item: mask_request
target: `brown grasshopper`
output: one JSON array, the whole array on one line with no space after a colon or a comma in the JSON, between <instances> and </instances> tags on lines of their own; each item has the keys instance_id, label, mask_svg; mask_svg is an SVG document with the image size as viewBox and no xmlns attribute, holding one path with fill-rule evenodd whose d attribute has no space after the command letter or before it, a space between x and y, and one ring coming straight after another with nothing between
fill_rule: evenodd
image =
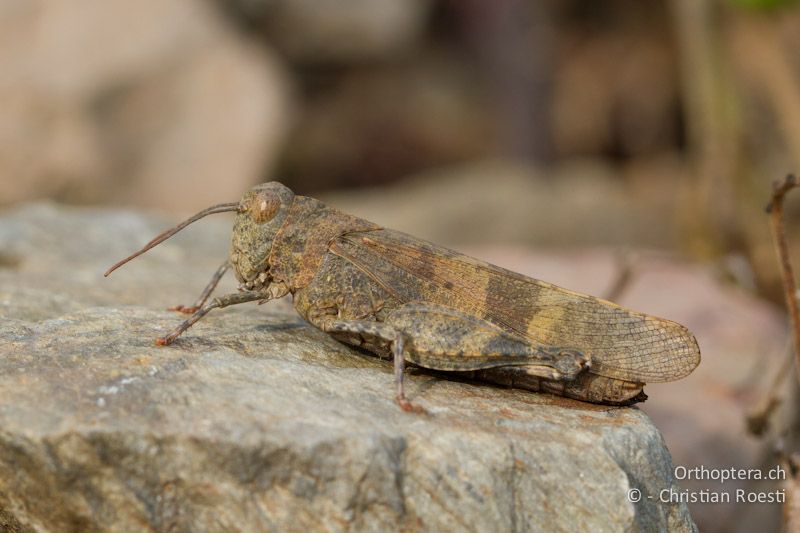
<instances>
[{"instance_id":1,"label":"brown grasshopper","mask_svg":"<svg viewBox=\"0 0 800 533\"><path fill-rule=\"evenodd\" d=\"M333 209L310 197L299 196L277 181L254 186L239 202L212 206L155 238L142 249L111 267L105 275L160 243L193 222L209 214L236 211L229 259L218 269L195 304L171 309L193 315L156 343L167 346L211 310L252 301L262 302L292 294L295 310L312 325L346 343L383 356L393 356L397 403L405 410L418 410L404 396L403 379L406 361L427 369L467 373L471 377L535 391L543 391L594 403L625 405L645 400L644 383L676 380L689 374L701 361L695 337L683 326L509 271ZM206 302L222 276L232 266L239 283L239 292L218 297Z\"/></svg>"}]
</instances>

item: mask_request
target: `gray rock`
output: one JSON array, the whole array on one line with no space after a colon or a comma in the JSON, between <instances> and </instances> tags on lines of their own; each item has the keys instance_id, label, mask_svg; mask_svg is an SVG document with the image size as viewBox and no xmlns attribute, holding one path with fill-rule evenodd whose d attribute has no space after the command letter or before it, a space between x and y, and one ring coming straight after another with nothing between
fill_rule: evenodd
<instances>
[{"instance_id":1,"label":"gray rock","mask_svg":"<svg viewBox=\"0 0 800 533\"><path fill-rule=\"evenodd\" d=\"M269 530L518 530L665 531L696 530L684 504L659 503L660 491L676 489L671 460L660 433L640 409L594 406L544 395L448 379L422 371L409 373L407 395L431 411L427 416L404 413L394 404L390 363L352 350L303 323L284 302L227 309L209 315L170 347L158 348L152 340L181 319L163 308L193 299L226 253L228 222L208 219L104 280L101 273L111 262L149 239L165 221L132 213L60 208L40 203L0 215L0 526L14 530ZM633 488L645 495L634 504L625 495Z\"/></svg>"}]
</instances>

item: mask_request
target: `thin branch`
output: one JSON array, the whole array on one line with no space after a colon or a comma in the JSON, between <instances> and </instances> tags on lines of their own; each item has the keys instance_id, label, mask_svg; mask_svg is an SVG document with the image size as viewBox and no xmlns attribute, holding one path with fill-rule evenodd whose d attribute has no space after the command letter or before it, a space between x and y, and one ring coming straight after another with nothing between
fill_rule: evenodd
<instances>
[{"instance_id":1,"label":"thin branch","mask_svg":"<svg viewBox=\"0 0 800 533\"><path fill-rule=\"evenodd\" d=\"M792 324L796 362L795 367L800 381L800 311L798 303L796 282L791 262L785 228L783 206L786 194L799 185L796 176L789 174L783 181L774 183L771 201L766 207L766 211L770 214L771 227L778 260L781 270L785 298ZM787 454L784 463L788 468L790 475L783 485L785 490L786 498L783 517L784 531L796 531L800 522L800 480L798 476L796 457Z\"/></svg>"},{"instance_id":2,"label":"thin branch","mask_svg":"<svg viewBox=\"0 0 800 533\"><path fill-rule=\"evenodd\" d=\"M796 363L795 368L798 373L798 377L800 381L800 309L798 305L796 283L790 257L784 222L783 207L785 196L789 191L798 186L798 180L794 175L788 174L783 182L774 182L771 202L766 206L766 210L769 214L774 241L782 276L785 298L793 328Z\"/></svg>"},{"instance_id":3,"label":"thin branch","mask_svg":"<svg viewBox=\"0 0 800 533\"><path fill-rule=\"evenodd\" d=\"M793 343L789 339L784 354L784 360L778 371L773 378L767 392L767 394L760 407L750 412L746 418L746 426L749 432L755 436L763 436L770 427L770 419L773 413L780 404L782 400L778 393L786 377L790 372L790 368L794 358Z\"/></svg>"},{"instance_id":4,"label":"thin branch","mask_svg":"<svg viewBox=\"0 0 800 533\"><path fill-rule=\"evenodd\" d=\"M634 264L635 262L632 251L626 250L617 255L617 267L614 280L602 298L614 302L618 301L622 295L628 288L634 276Z\"/></svg>"}]
</instances>

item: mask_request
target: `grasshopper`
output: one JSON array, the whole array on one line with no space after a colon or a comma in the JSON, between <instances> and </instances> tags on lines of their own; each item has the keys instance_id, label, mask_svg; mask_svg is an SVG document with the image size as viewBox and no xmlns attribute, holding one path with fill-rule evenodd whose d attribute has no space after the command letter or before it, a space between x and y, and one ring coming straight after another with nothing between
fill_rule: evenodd
<instances>
[{"instance_id":1,"label":"grasshopper","mask_svg":"<svg viewBox=\"0 0 800 533\"><path fill-rule=\"evenodd\" d=\"M616 304L510 271L337 210L315 199L298 195L276 181L252 187L238 202L212 206L153 239L139 251L112 266L104 276L201 218L214 213L236 212L230 254L193 305L170 308L192 316L156 343L166 346L212 310L252 301L264 302L291 294L296 311L310 324L348 344L393 359L397 403L406 411L422 411L406 398L402 384L406 362L431 370L465 373L470 377L534 391L547 392L583 401L623 406L645 400L644 383L670 381L687 376L700 362L700 352L694 336L680 324L621 307ZM237 292L208 300L222 276L232 267L240 284Z\"/></svg>"}]
</instances>

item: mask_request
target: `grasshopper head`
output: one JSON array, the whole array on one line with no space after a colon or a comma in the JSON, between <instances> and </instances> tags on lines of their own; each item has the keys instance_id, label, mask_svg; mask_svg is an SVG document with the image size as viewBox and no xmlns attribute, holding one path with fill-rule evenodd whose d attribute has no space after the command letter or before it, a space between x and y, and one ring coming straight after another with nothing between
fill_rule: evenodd
<instances>
[{"instance_id":1,"label":"grasshopper head","mask_svg":"<svg viewBox=\"0 0 800 533\"><path fill-rule=\"evenodd\" d=\"M239 203L239 210L234 224L230 260L242 289L256 289L268 285L271 280L268 262L273 242L286 217L294 199L294 193L288 188L277 182L269 182L256 186L245 194Z\"/></svg>"},{"instance_id":2,"label":"grasshopper head","mask_svg":"<svg viewBox=\"0 0 800 533\"><path fill-rule=\"evenodd\" d=\"M230 260L242 289L252 289L268 286L271 279L268 262L273 242L287 215L294 199L294 192L278 182L268 182L255 187L245 194L239 202L228 203L215 205L203 210L176 226L159 234L141 249L113 265L105 272L105 276L110 275L113 271L168 239L192 223L210 214L229 212L238 212L234 227Z\"/></svg>"}]
</instances>

